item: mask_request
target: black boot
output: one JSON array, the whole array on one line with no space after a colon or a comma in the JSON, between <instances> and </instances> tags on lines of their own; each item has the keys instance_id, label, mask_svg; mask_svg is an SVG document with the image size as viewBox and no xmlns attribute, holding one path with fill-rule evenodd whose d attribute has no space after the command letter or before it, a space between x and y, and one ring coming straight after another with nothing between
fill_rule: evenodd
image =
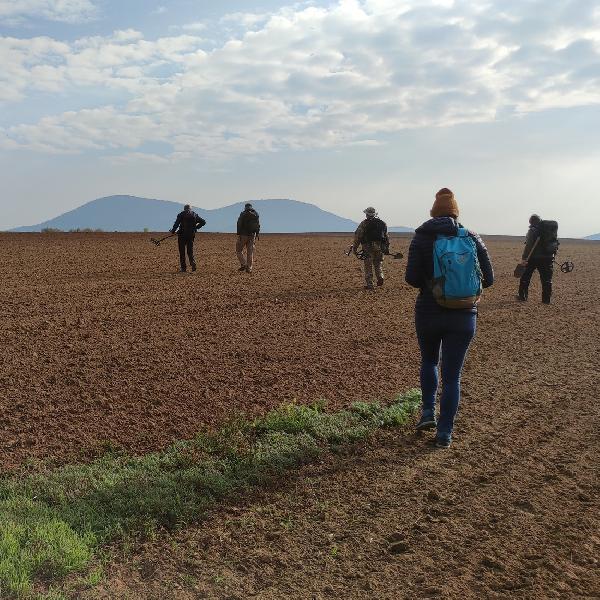
<instances>
[{"instance_id":1,"label":"black boot","mask_svg":"<svg viewBox=\"0 0 600 600\"><path fill-rule=\"evenodd\" d=\"M524 302L527 301L528 297L528 288L527 288L522 285L519 287L518 296L519 300Z\"/></svg>"},{"instance_id":2,"label":"black boot","mask_svg":"<svg viewBox=\"0 0 600 600\"><path fill-rule=\"evenodd\" d=\"M551 300L552 292L552 283L551 281L549 282L543 282L542 285L542 302L545 304L550 304Z\"/></svg>"}]
</instances>

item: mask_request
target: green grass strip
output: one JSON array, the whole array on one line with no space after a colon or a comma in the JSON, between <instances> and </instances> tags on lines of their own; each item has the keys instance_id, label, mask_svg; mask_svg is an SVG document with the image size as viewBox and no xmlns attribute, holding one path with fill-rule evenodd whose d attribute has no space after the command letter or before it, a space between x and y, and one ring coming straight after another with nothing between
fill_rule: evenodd
<instances>
[{"instance_id":1,"label":"green grass strip","mask_svg":"<svg viewBox=\"0 0 600 600\"><path fill-rule=\"evenodd\" d=\"M173 528L182 526L196 519L219 499L270 479L278 474L312 460L321 454L338 446L362 440L378 428L404 425L420 404L420 390L411 390L386 407L378 403L356 403L346 410L330 413L324 411L322 406L285 405L254 421L242 421L230 424L213 434L200 434L193 440L176 443L163 452L137 457L114 454L107 455L90 464L69 466L20 478L0 479L0 597L32 598L34 581L55 582L70 573L81 571L88 565L98 547L131 534L142 534L160 527Z\"/></svg>"}]
</instances>

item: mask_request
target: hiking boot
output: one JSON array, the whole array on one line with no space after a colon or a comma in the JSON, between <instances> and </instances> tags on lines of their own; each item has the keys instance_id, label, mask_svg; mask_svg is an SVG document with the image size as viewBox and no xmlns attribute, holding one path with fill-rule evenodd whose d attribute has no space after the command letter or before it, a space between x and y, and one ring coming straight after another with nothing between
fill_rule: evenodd
<instances>
[{"instance_id":1,"label":"hiking boot","mask_svg":"<svg viewBox=\"0 0 600 600\"><path fill-rule=\"evenodd\" d=\"M245 267L245 271L250 274L251 272L252 274L252 269L249 267Z\"/></svg>"},{"instance_id":2,"label":"hiking boot","mask_svg":"<svg viewBox=\"0 0 600 600\"><path fill-rule=\"evenodd\" d=\"M518 294L517 295L517 299L521 302L526 302L527 300L527 296L521 295L520 293Z\"/></svg>"},{"instance_id":3,"label":"hiking boot","mask_svg":"<svg viewBox=\"0 0 600 600\"><path fill-rule=\"evenodd\" d=\"M191 267L193 272L195 272L197 270L197 266L196 263L192 263Z\"/></svg>"},{"instance_id":4,"label":"hiking boot","mask_svg":"<svg viewBox=\"0 0 600 600\"><path fill-rule=\"evenodd\" d=\"M384 285L384 279L382 278L378 278L377 281L377 286L381 287L382 286Z\"/></svg>"},{"instance_id":5,"label":"hiking boot","mask_svg":"<svg viewBox=\"0 0 600 600\"><path fill-rule=\"evenodd\" d=\"M435 448L446 449L450 447L452 439L451 434L447 434L437 433L435 440Z\"/></svg>"},{"instance_id":6,"label":"hiking boot","mask_svg":"<svg viewBox=\"0 0 600 600\"><path fill-rule=\"evenodd\" d=\"M370 285L365 285L364 288L366 290L374 290L374 288L372 284Z\"/></svg>"},{"instance_id":7,"label":"hiking boot","mask_svg":"<svg viewBox=\"0 0 600 600\"><path fill-rule=\"evenodd\" d=\"M187 271L187 269L185 268L181 268L180 271L182 273L186 273Z\"/></svg>"},{"instance_id":8,"label":"hiking boot","mask_svg":"<svg viewBox=\"0 0 600 600\"><path fill-rule=\"evenodd\" d=\"M416 426L416 431L423 431L427 430L434 429L437 425L434 413L428 411L424 411L419 421Z\"/></svg>"},{"instance_id":9,"label":"hiking boot","mask_svg":"<svg viewBox=\"0 0 600 600\"><path fill-rule=\"evenodd\" d=\"M246 270L246 266L239 266L241 267L237 270L240 272L245 272Z\"/></svg>"}]
</instances>

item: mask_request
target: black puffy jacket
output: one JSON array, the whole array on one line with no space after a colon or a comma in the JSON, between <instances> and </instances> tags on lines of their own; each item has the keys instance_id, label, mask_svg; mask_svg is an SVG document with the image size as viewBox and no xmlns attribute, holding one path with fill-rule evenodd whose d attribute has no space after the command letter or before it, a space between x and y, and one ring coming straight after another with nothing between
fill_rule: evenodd
<instances>
[{"instance_id":1,"label":"black puffy jacket","mask_svg":"<svg viewBox=\"0 0 600 600\"><path fill-rule=\"evenodd\" d=\"M421 289L417 300L415 310L419 313L457 312L457 309L448 309L440 306L436 301L430 289L430 283L433 278L433 247L438 235L456 235L459 224L450 217L439 217L428 220L416 230L410 246L405 278L406 282L413 287ZM491 286L494 280L493 268L486 248L480 237L472 232L468 234L475 240L478 258L483 277L482 284L484 288ZM461 310L469 312L477 312L477 307Z\"/></svg>"}]
</instances>

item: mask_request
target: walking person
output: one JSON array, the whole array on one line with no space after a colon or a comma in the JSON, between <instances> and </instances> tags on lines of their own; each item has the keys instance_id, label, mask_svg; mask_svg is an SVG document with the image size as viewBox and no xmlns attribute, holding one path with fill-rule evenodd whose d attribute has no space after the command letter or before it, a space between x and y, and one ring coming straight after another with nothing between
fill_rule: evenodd
<instances>
[{"instance_id":1,"label":"walking person","mask_svg":"<svg viewBox=\"0 0 600 600\"><path fill-rule=\"evenodd\" d=\"M418 228L410 246L405 279L408 284L420 290L415 307L415 327L421 354L420 378L422 393L422 414L416 430L437 429L435 442L437 447L446 448L451 445L452 433L460 399L460 378L467 352L476 331L477 313L477 303L482 289L492 285L494 278L493 270L486 247L479 236L463 228L457 221L459 214L458 204L451 190L444 188L437 192L430 214L432 218ZM441 352L442 386L438 421L435 412L435 404L439 381L438 369ZM456 285L456 289L463 286L462 298L453 297L450 284Z\"/></svg>"},{"instance_id":2,"label":"walking person","mask_svg":"<svg viewBox=\"0 0 600 600\"><path fill-rule=\"evenodd\" d=\"M359 246L362 246L364 265L364 275L365 289L370 290L374 290L373 281L373 273L374 271L378 287L384 285L383 261L384 254L383 251L384 244L388 244L388 234L386 222L378 218L377 212L374 207L368 207L363 211L366 217L359 225L354 234L354 239L353 248L355 253Z\"/></svg>"},{"instance_id":3,"label":"walking person","mask_svg":"<svg viewBox=\"0 0 600 600\"><path fill-rule=\"evenodd\" d=\"M529 220L529 229L526 236L525 247L523 252L521 265L526 268L520 279L518 296L521 301L527 301L530 282L535 270L539 272L542 288L542 302L550 305L552 293L553 263L559 246L557 234L558 228L556 221L543 221L540 216L533 214Z\"/></svg>"},{"instance_id":4,"label":"walking person","mask_svg":"<svg viewBox=\"0 0 600 600\"><path fill-rule=\"evenodd\" d=\"M192 271L196 271L197 267L194 256L194 242L196 231L205 225L207 222L191 209L191 206L186 204L183 211L178 214L175 222L171 230L172 234L178 233L178 242L180 261L180 268L181 272L187 272L186 257L186 251Z\"/></svg>"},{"instance_id":5,"label":"walking person","mask_svg":"<svg viewBox=\"0 0 600 600\"><path fill-rule=\"evenodd\" d=\"M258 212L253 208L251 203L246 203L244 209L240 214L237 221L237 232L238 238L236 244L236 252L240 265L239 271L244 272L251 273L253 268L254 252L256 240L260 232L260 220Z\"/></svg>"}]
</instances>

